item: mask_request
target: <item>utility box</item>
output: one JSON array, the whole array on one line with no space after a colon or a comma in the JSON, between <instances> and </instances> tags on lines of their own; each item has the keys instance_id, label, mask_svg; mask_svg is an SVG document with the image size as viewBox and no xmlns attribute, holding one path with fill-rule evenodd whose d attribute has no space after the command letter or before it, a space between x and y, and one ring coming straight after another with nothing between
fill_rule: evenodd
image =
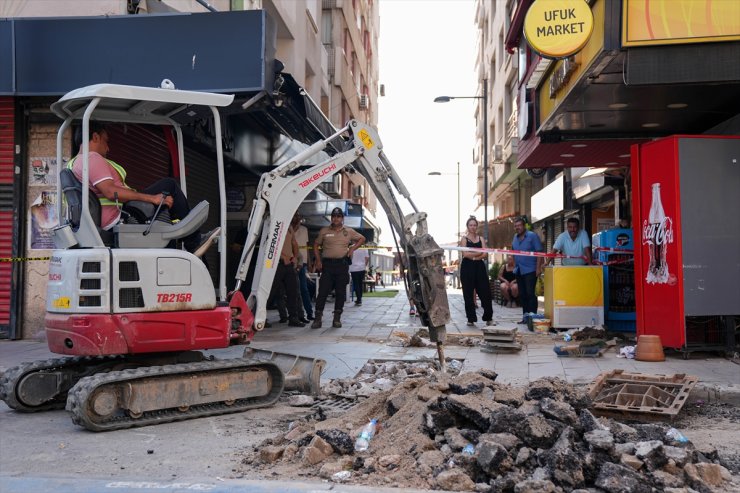
<instances>
[{"instance_id":1,"label":"utility box","mask_svg":"<svg viewBox=\"0 0 740 493\"><path fill-rule=\"evenodd\" d=\"M603 269L599 266L555 266L545 268L544 288L545 294L545 317L550 319L553 328L573 328L598 325L604 324L603 281Z\"/></svg>"}]
</instances>

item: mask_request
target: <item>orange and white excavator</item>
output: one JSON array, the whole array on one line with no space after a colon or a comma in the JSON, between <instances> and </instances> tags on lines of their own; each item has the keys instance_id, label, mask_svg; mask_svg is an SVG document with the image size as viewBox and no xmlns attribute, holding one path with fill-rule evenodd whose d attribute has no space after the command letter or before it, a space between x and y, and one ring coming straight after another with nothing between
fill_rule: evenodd
<instances>
[{"instance_id":1,"label":"orange and white excavator","mask_svg":"<svg viewBox=\"0 0 740 493\"><path fill-rule=\"evenodd\" d=\"M246 344L265 327L267 301L277 266L272 257L283 248L288 224L302 200L324 180L350 166L365 177L385 211L403 254L408 291L439 350L440 365L444 365L443 345L449 316L441 249L427 232L426 214L416 210L408 192L382 150L382 144L374 129L354 120L328 138L318 142L261 176L233 291L226 290L226 190L219 110L232 104L232 95L108 84L100 84L73 90L50 107L63 120L57 136L57 163L62 163L63 134L73 122L81 122L83 136L88 133L90 120L168 125L174 128L178 143L181 189L187 194L187 188L181 127L210 113L214 129L220 202L219 273L216 287L202 260L189 252L166 246L198 230L209 215L209 203L201 202L182 220L173 224L161 210L148 204L127 202L122 209L123 221L108 232L100 228L100 202L85 184L89 177L88 143L82 143L83 175L80 183L70 170L60 169L57 182L63 223L54 230L55 249L51 255L46 304L45 329L50 350L65 357L24 364L7 370L0 381L0 397L13 410L31 412L66 407L75 423L95 432L236 412L273 404L285 388L317 393L324 360L246 348L243 357L219 360L205 355L202 351ZM319 164L306 165L331 143L342 150ZM258 249L250 295L245 299L240 290ZM414 212L404 216L393 189L410 202Z\"/></svg>"}]
</instances>

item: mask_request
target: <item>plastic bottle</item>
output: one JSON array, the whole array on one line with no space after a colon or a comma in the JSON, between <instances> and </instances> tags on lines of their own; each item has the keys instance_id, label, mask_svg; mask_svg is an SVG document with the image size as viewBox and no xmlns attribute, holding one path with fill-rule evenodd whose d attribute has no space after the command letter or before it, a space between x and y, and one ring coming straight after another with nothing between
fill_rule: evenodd
<instances>
[{"instance_id":1,"label":"plastic bottle","mask_svg":"<svg viewBox=\"0 0 740 493\"><path fill-rule=\"evenodd\" d=\"M462 450L462 454L465 455L470 456L474 455L475 451L475 446L469 443Z\"/></svg>"},{"instance_id":2,"label":"plastic bottle","mask_svg":"<svg viewBox=\"0 0 740 493\"><path fill-rule=\"evenodd\" d=\"M360 452L366 451L369 447L369 443L376 431L377 425L377 419L372 419L369 423L364 426L359 435L355 443L355 451Z\"/></svg>"},{"instance_id":3,"label":"plastic bottle","mask_svg":"<svg viewBox=\"0 0 740 493\"><path fill-rule=\"evenodd\" d=\"M680 431L672 427L667 431L666 436L675 442L680 443L688 443L688 438L683 435Z\"/></svg>"}]
</instances>

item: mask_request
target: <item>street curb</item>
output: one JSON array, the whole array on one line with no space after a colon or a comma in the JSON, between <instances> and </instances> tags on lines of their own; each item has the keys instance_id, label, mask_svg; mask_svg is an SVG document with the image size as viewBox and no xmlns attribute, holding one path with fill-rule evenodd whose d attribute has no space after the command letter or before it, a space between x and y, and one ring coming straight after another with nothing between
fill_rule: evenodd
<instances>
[{"instance_id":1,"label":"street curb","mask_svg":"<svg viewBox=\"0 0 740 493\"><path fill-rule=\"evenodd\" d=\"M740 406L740 386L714 384L698 382L689 394L689 401L693 401L702 400L708 403L719 402L736 406Z\"/></svg>"},{"instance_id":2,"label":"street curb","mask_svg":"<svg viewBox=\"0 0 740 493\"><path fill-rule=\"evenodd\" d=\"M49 492L60 493L70 493L112 491L119 493L139 493L153 490L163 493L181 493L189 491L205 491L211 493L241 493L246 491L252 493L315 493L329 491L336 493L395 493L401 491L408 493L433 493L430 489L399 488L343 484L319 480L313 481L248 480L213 478L206 478L202 480L182 479L165 481L141 479L131 480L114 478L108 479L86 478L59 476L15 476L0 474L0 481L3 485L3 493ZM448 490L434 490L434 493L444 493Z\"/></svg>"}]
</instances>

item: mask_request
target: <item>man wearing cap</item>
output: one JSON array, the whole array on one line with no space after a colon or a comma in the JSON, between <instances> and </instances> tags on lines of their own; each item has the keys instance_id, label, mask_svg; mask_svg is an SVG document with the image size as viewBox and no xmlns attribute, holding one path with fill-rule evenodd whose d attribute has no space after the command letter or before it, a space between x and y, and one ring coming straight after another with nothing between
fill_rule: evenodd
<instances>
[{"instance_id":1,"label":"man wearing cap","mask_svg":"<svg viewBox=\"0 0 740 493\"><path fill-rule=\"evenodd\" d=\"M335 301L334 316L332 324L332 328L341 328L341 316L345 299L346 287L349 281L349 266L354 251L364 244L365 240L364 236L353 229L343 226L344 214L341 208L332 209L330 226L321 229L314 243L315 267L317 271L321 271L321 275L315 309L315 318L311 328L316 329L321 328L323 311L328 294L335 289ZM321 246L321 253L318 251Z\"/></svg>"}]
</instances>

